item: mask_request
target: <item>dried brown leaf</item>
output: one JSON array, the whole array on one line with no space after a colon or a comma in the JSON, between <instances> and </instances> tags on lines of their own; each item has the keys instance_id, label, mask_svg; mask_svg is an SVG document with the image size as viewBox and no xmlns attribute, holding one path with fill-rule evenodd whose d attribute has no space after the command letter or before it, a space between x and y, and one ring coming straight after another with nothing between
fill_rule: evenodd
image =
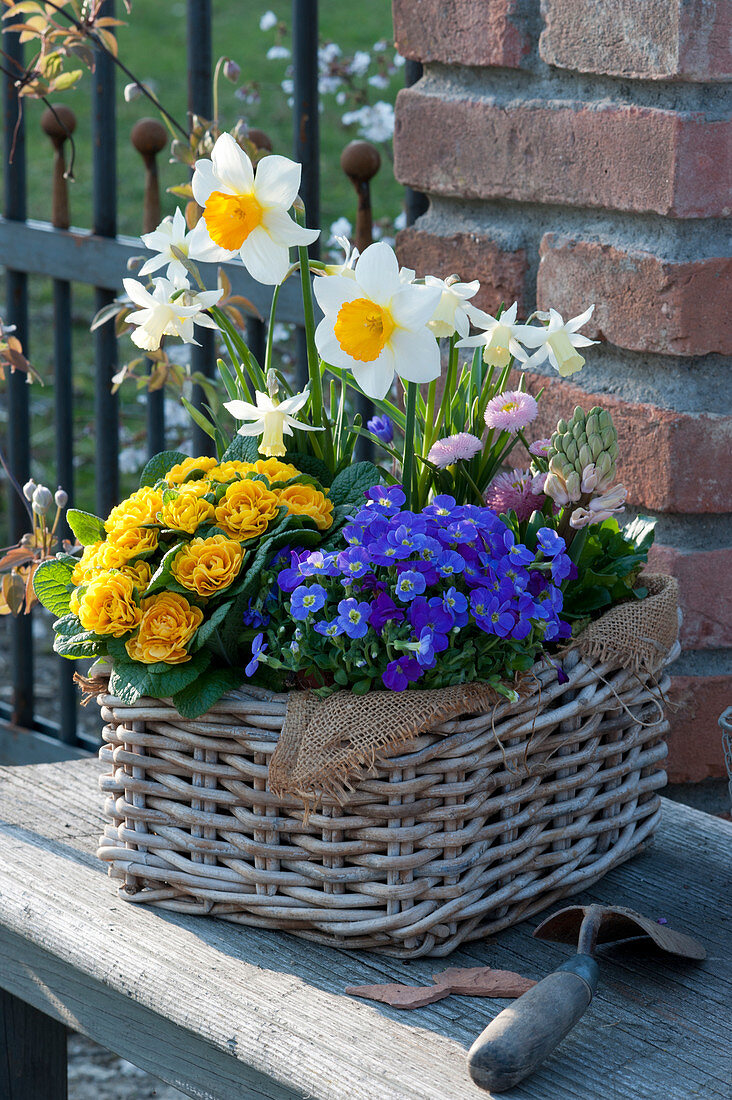
<instances>
[{"instance_id":1,"label":"dried brown leaf","mask_svg":"<svg viewBox=\"0 0 732 1100\"><path fill-rule=\"evenodd\" d=\"M396 1008L411 1009L425 1006L449 995L449 990L436 986L413 986L391 983L382 985L351 986L346 988L345 993L351 995L378 1001Z\"/></svg>"},{"instance_id":2,"label":"dried brown leaf","mask_svg":"<svg viewBox=\"0 0 732 1100\"><path fill-rule=\"evenodd\" d=\"M487 967L477 967L473 968L450 968L432 976L438 988L448 989L450 993L473 996L502 997L511 998L520 996L535 984L534 980L528 979L515 972L503 970L497 970Z\"/></svg>"}]
</instances>

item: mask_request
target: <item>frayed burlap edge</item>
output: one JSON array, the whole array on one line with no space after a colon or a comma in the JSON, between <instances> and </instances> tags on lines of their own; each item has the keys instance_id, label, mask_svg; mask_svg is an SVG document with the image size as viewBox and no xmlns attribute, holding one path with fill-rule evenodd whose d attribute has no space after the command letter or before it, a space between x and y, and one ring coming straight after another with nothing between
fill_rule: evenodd
<instances>
[{"instance_id":1,"label":"frayed burlap edge","mask_svg":"<svg viewBox=\"0 0 732 1100\"><path fill-rule=\"evenodd\" d=\"M359 697L343 690L323 699L310 692L296 692L289 695L285 722L269 767L269 788L279 797L296 796L304 801L307 810L314 808L325 794L342 804L366 771L372 768L378 755L413 738L458 715L483 712L501 699L493 687L484 683L471 683L439 689L402 692L377 691Z\"/></svg>"},{"instance_id":2,"label":"frayed burlap edge","mask_svg":"<svg viewBox=\"0 0 732 1100\"><path fill-rule=\"evenodd\" d=\"M643 599L624 602L613 607L585 629L578 637L571 648L577 648L581 657L588 663L612 661L619 667L642 673L655 673L665 662L678 636L678 608L679 586L676 578L662 574L647 573L639 577L639 584L647 588L648 593Z\"/></svg>"}]
</instances>

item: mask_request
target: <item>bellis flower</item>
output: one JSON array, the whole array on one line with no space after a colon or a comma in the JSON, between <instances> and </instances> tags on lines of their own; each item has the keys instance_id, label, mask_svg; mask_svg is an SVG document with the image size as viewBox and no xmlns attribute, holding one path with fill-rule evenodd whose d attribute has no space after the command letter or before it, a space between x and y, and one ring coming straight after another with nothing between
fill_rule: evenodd
<instances>
[{"instance_id":1,"label":"bellis flower","mask_svg":"<svg viewBox=\"0 0 732 1100\"><path fill-rule=\"evenodd\" d=\"M314 281L314 294L324 314L315 334L316 345L321 358L333 367L351 371L356 381L365 394L375 400L382 400L390 390L395 374L408 382L428 382L439 377L441 363L438 344L428 326L439 300L439 288L401 283L399 276L399 265L394 251L385 243L379 242L369 246L357 260L352 278L341 275L324 276Z\"/></svg>"},{"instance_id":2,"label":"bellis flower","mask_svg":"<svg viewBox=\"0 0 732 1100\"><path fill-rule=\"evenodd\" d=\"M511 510L515 512L519 522L529 519L533 512L541 510L546 500L543 488L546 477L544 473L535 475L515 469L510 473L506 472L498 474L493 480L486 494L486 505L497 514L506 514Z\"/></svg>"},{"instance_id":3,"label":"bellis flower","mask_svg":"<svg viewBox=\"0 0 732 1100\"><path fill-rule=\"evenodd\" d=\"M538 348L523 364L523 369L534 369L548 359L552 367L563 377L567 377L581 370L585 362L584 358L576 349L593 345L597 342L579 334L578 330L589 320L594 310L593 304L581 314L565 323L559 313L551 308L548 313L537 312L536 316L542 320L548 320L548 326L523 326L520 340L528 347Z\"/></svg>"},{"instance_id":4,"label":"bellis flower","mask_svg":"<svg viewBox=\"0 0 732 1100\"><path fill-rule=\"evenodd\" d=\"M480 439L469 433L463 432L446 438L438 440L433 444L427 456L428 461L439 468L444 469L460 461L469 461L482 450L483 445Z\"/></svg>"},{"instance_id":5,"label":"bellis flower","mask_svg":"<svg viewBox=\"0 0 732 1100\"><path fill-rule=\"evenodd\" d=\"M238 434L244 436L262 436L258 452L268 457L283 457L286 453L284 435L292 436L294 428L305 431L322 431L322 428L305 424L295 418L295 414L303 408L309 396L307 390L278 403L268 394L260 391L256 391L256 406L248 402L237 400L225 402L224 406L236 420L251 421L238 428Z\"/></svg>"},{"instance_id":6,"label":"bellis flower","mask_svg":"<svg viewBox=\"0 0 732 1100\"><path fill-rule=\"evenodd\" d=\"M536 400L532 395L522 391L507 391L497 395L488 402L484 414L485 423L489 429L495 429L513 434L524 428L534 420L538 413L538 405Z\"/></svg>"},{"instance_id":7,"label":"bellis flower","mask_svg":"<svg viewBox=\"0 0 732 1100\"><path fill-rule=\"evenodd\" d=\"M268 285L281 284L290 267L289 250L291 246L308 245L318 238L319 231L300 227L287 213L297 198L302 166L281 155L268 155L259 162L255 173L251 160L227 132L216 140L210 160L205 158L196 161L192 183L193 197L203 209L202 222L209 241L221 251L220 259L231 259L237 252L253 279Z\"/></svg>"}]
</instances>

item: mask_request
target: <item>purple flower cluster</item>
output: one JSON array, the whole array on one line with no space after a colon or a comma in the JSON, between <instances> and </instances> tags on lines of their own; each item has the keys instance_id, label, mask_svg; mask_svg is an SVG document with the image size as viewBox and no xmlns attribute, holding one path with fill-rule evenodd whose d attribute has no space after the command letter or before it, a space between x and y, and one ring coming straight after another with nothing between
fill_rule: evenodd
<instances>
[{"instance_id":1,"label":"purple flower cluster","mask_svg":"<svg viewBox=\"0 0 732 1100\"><path fill-rule=\"evenodd\" d=\"M316 668L331 673L340 684L381 680L389 690L402 691L417 680L430 687L506 674L525 665L544 643L568 637L571 629L560 619L562 596L559 585L573 569L562 538L548 527L538 532L536 553L516 541L513 532L488 508L457 504L452 496L438 496L420 514L401 509L406 501L401 487L376 487L368 491L366 504L341 531L346 544L342 550L291 552L289 565L277 573L277 583L288 605L287 620L277 613L269 632L270 658L276 647L284 657L281 667L292 667L290 635L296 624L295 651L300 670Z\"/></svg>"}]
</instances>

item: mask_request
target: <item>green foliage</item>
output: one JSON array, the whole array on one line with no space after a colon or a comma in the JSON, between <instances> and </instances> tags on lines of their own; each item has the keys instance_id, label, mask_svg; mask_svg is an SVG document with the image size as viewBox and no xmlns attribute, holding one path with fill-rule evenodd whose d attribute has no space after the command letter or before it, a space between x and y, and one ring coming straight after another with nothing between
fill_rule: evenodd
<instances>
[{"instance_id":1,"label":"green foliage","mask_svg":"<svg viewBox=\"0 0 732 1100\"><path fill-rule=\"evenodd\" d=\"M70 528L80 543L86 546L105 539L105 531L103 521L91 513L75 509L68 509L66 518Z\"/></svg>"},{"instance_id":2,"label":"green foliage","mask_svg":"<svg viewBox=\"0 0 732 1100\"><path fill-rule=\"evenodd\" d=\"M562 615L568 620L584 619L623 599L644 597L647 593L643 587L634 587L638 576L646 561L654 536L655 520L640 516L621 530L615 519L608 519L601 524L586 528L586 537L578 562L578 577L564 585L564 607Z\"/></svg>"},{"instance_id":3,"label":"green foliage","mask_svg":"<svg viewBox=\"0 0 732 1100\"><path fill-rule=\"evenodd\" d=\"M133 705L141 697L166 698L171 697L196 682L209 665L211 660L210 650L203 649L193 656L191 660L183 664L175 665L168 665L162 662L148 665L115 655L113 669L110 679L110 692L120 698L128 705Z\"/></svg>"},{"instance_id":4,"label":"green foliage","mask_svg":"<svg viewBox=\"0 0 732 1100\"><path fill-rule=\"evenodd\" d=\"M228 461L237 461L254 463L262 457L258 452L259 442L258 437L248 436L243 436L236 434L223 454L221 458L221 462ZM282 461L290 461L289 457L286 456Z\"/></svg>"},{"instance_id":5,"label":"green foliage","mask_svg":"<svg viewBox=\"0 0 732 1100\"><path fill-rule=\"evenodd\" d=\"M185 718L197 718L208 710L227 692L241 685L244 678L243 670L236 668L211 668L186 687L175 693L172 700L180 714Z\"/></svg>"},{"instance_id":6,"label":"green foliage","mask_svg":"<svg viewBox=\"0 0 732 1100\"><path fill-rule=\"evenodd\" d=\"M330 488L330 497L335 507L343 505L359 507L365 503L363 496L366 491L380 481L380 475L378 470L371 462L359 462L341 471L335 478Z\"/></svg>"},{"instance_id":7,"label":"green foliage","mask_svg":"<svg viewBox=\"0 0 732 1100\"><path fill-rule=\"evenodd\" d=\"M185 460L189 456L179 451L164 451L155 455L148 461L143 470L140 479L140 488L148 486L152 487L160 480L175 466Z\"/></svg>"},{"instance_id":8,"label":"green foliage","mask_svg":"<svg viewBox=\"0 0 732 1100\"><path fill-rule=\"evenodd\" d=\"M74 565L70 563L75 561L66 554L55 559L44 562L38 567L34 575L33 584L34 591L40 603L55 615L62 617L68 615L70 598L74 586L71 581Z\"/></svg>"}]
</instances>

